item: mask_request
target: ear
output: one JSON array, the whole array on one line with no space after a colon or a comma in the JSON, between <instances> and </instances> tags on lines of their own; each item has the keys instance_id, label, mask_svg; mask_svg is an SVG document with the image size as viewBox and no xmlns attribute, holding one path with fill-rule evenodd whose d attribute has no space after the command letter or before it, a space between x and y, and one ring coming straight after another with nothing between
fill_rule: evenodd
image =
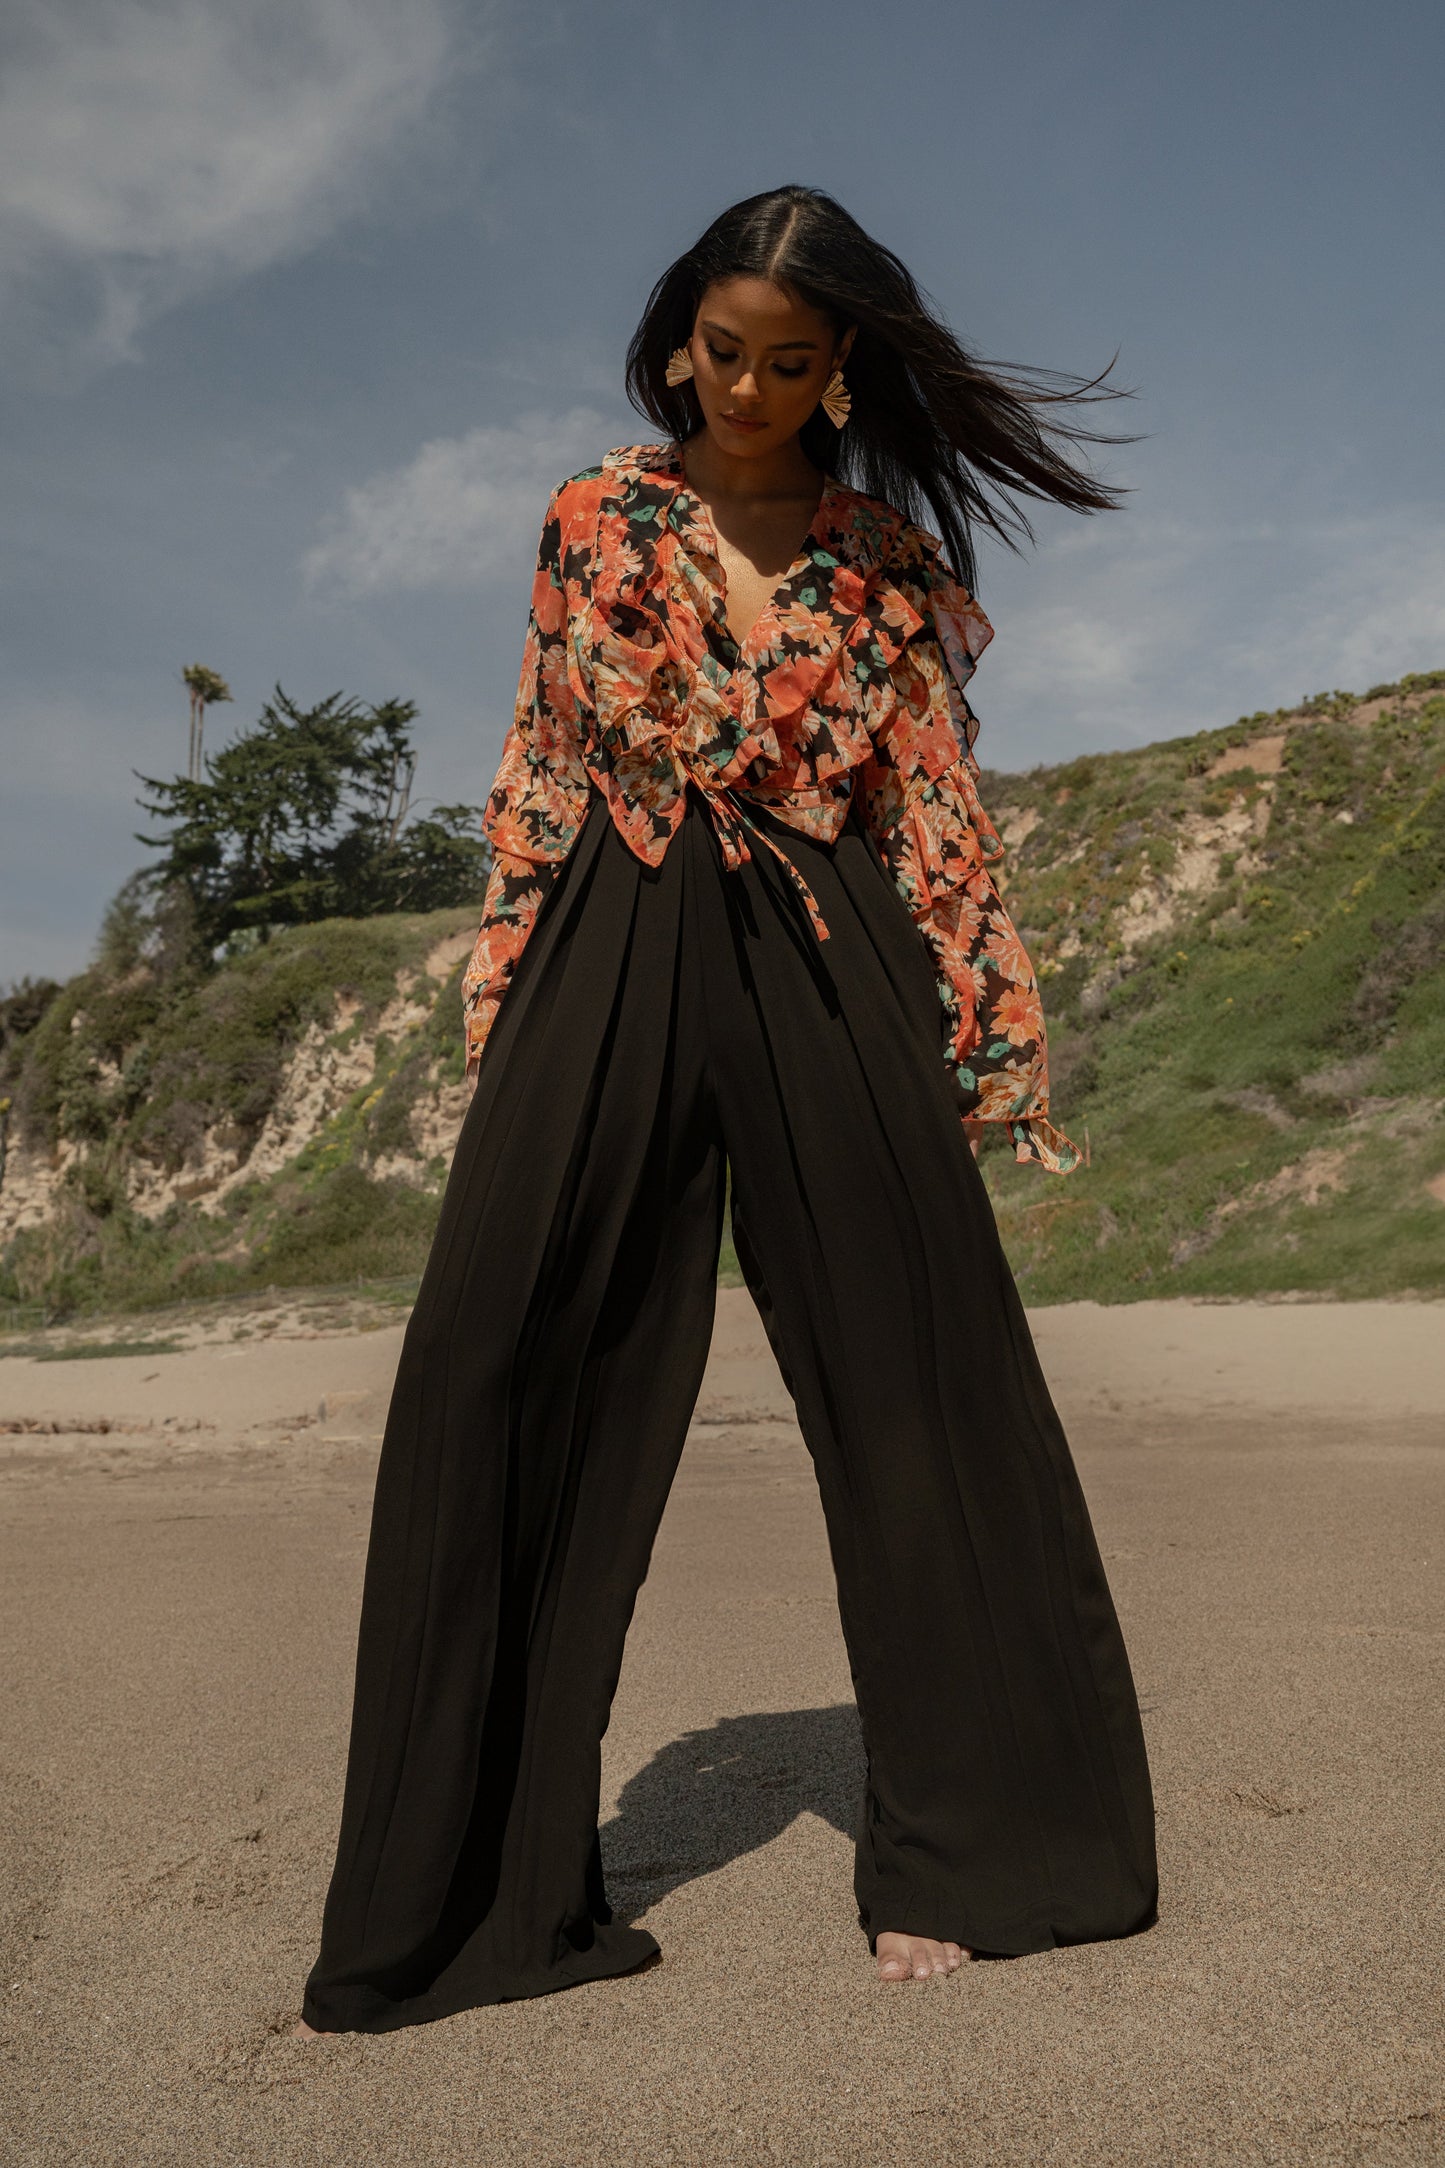
<instances>
[{"instance_id":1,"label":"ear","mask_svg":"<svg viewBox=\"0 0 1445 2168\"><path fill-rule=\"evenodd\" d=\"M839 343L835 356L835 365L841 368L846 362L856 336L856 326L850 326L843 335Z\"/></svg>"}]
</instances>

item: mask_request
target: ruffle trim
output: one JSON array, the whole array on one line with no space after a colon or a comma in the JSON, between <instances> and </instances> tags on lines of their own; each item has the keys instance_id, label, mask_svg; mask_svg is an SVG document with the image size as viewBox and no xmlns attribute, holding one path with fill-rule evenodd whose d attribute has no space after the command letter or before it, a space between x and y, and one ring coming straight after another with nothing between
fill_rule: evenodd
<instances>
[{"instance_id":1,"label":"ruffle trim","mask_svg":"<svg viewBox=\"0 0 1445 2168\"><path fill-rule=\"evenodd\" d=\"M870 759L897 696L886 674L926 620L888 572L887 551L904 522L894 511L860 532L855 494L828 477L818 511L791 581L779 585L729 670L711 660L700 602L683 547L689 539L711 550L710 531L686 492L678 446L636 446L609 453L603 462L588 596L571 639L574 696L591 711L597 736L613 757L631 752L663 764L664 749L675 748L682 768L706 770L719 786L736 787L760 764L780 789L823 785ZM624 507L638 482L655 485L675 508L669 516L631 534ZM946 585L955 662L989 636L967 620L972 598ZM958 751L950 730L946 758Z\"/></svg>"},{"instance_id":2,"label":"ruffle trim","mask_svg":"<svg viewBox=\"0 0 1445 2168\"><path fill-rule=\"evenodd\" d=\"M1020 1163L1035 1161L1052 1173L1068 1174L1083 1164L1083 1154L1073 1142L1044 1115L1040 1114L1020 1119L1004 1119L1015 1148L1015 1160Z\"/></svg>"}]
</instances>

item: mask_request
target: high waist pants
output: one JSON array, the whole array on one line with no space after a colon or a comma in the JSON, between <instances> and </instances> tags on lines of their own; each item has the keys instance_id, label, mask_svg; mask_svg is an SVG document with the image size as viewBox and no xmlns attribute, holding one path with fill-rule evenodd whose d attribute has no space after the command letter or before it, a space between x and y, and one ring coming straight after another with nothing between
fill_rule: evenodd
<instances>
[{"instance_id":1,"label":"high waist pants","mask_svg":"<svg viewBox=\"0 0 1445 2168\"><path fill-rule=\"evenodd\" d=\"M785 871L764 846L730 872L696 791L659 870L631 855L596 794L571 857L557 876L487 1042L397 1373L377 1478L340 1842L304 2014L318 2030L382 2030L630 1970L657 1949L649 1933L611 1922L597 1841L601 1749L631 1616L705 1368L729 1166L737 1252L791 1392L820 1486L867 1758L855 1873L860 1922L1007 1954L1129 1933L1153 1919L1156 1890L1150 1785L1131 1674L1082 1495L960 1119L930 958L871 843L853 819L831 849L761 817L812 887L831 935L818 942Z\"/></svg>"}]
</instances>

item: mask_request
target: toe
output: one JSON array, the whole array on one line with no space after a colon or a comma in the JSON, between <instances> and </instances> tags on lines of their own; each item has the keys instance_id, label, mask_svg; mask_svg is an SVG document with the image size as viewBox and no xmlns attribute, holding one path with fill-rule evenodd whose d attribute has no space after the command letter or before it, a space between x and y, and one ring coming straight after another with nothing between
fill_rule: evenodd
<instances>
[{"instance_id":1,"label":"toe","mask_svg":"<svg viewBox=\"0 0 1445 2168\"><path fill-rule=\"evenodd\" d=\"M877 1976L881 1979L903 1979L908 1971L908 1956L899 1949L899 1936L895 1934L880 1934L874 1946L877 1953Z\"/></svg>"},{"instance_id":2,"label":"toe","mask_svg":"<svg viewBox=\"0 0 1445 2168\"><path fill-rule=\"evenodd\" d=\"M878 1976L887 1981L924 1980L946 1975L957 1969L969 1952L957 1943L889 1932L878 1936L875 1943Z\"/></svg>"},{"instance_id":3,"label":"toe","mask_svg":"<svg viewBox=\"0 0 1445 2168\"><path fill-rule=\"evenodd\" d=\"M885 1981L898 1981L908 1978L912 1971L912 1946L907 1938L889 1931L877 1937L875 1946L877 1958L878 1976Z\"/></svg>"}]
</instances>

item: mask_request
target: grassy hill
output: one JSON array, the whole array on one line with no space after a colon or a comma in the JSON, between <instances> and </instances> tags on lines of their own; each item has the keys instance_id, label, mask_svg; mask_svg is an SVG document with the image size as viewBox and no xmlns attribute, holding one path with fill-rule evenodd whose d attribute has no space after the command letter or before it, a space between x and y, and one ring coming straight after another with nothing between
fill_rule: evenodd
<instances>
[{"instance_id":1,"label":"grassy hill","mask_svg":"<svg viewBox=\"0 0 1445 2168\"><path fill-rule=\"evenodd\" d=\"M1218 731L1014 776L984 777L983 796L1012 842L1007 897L1044 980L1058 1119L1090 1153L1087 1168L1041 1186L996 1153L987 1162L1001 1225L1027 1300L1281 1293L1375 1296L1445 1288L1445 672L1354 695L1334 693Z\"/></svg>"},{"instance_id":2,"label":"grassy hill","mask_svg":"<svg viewBox=\"0 0 1445 2168\"><path fill-rule=\"evenodd\" d=\"M1061 1180L1018 1165L993 1141L982 1158L1012 1261L1029 1302L1189 1294L1380 1295L1445 1289L1445 671L1352 695L1337 693L1184 739L983 780L982 795L1005 836L1007 899L1043 977L1053 1053L1055 1118L1089 1152L1088 1166ZM67 984L34 1027L5 1049L0 1095L0 1309L9 1325L280 1287L414 1281L424 1259L449 1150L464 1108L458 986L475 919L471 910L296 927L203 980L154 958L111 958Z\"/></svg>"}]
</instances>

